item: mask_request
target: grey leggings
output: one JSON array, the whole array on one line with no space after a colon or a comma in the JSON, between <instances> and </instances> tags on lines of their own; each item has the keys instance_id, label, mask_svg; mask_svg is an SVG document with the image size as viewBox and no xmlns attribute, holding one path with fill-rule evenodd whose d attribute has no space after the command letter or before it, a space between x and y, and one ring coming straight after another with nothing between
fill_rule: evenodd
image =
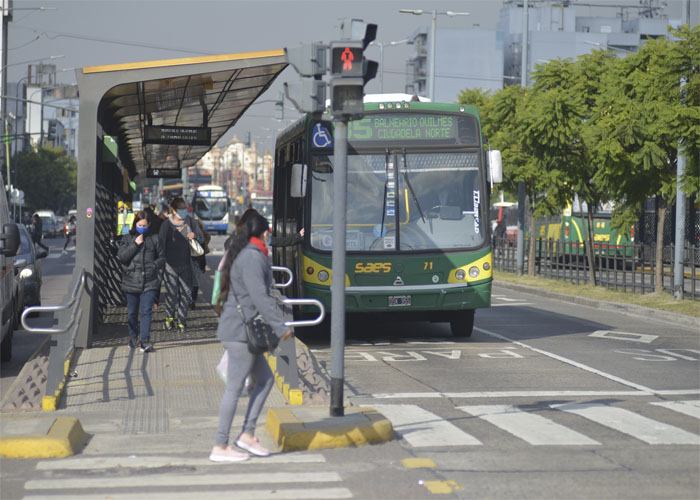
<instances>
[{"instance_id":1,"label":"grey leggings","mask_svg":"<svg viewBox=\"0 0 700 500\"><path fill-rule=\"evenodd\" d=\"M224 347L228 353L227 385L221 403L219 415L219 424L216 439L216 445L226 447L229 442L229 435L237 405L246 377L250 373L253 377L256 384L251 394L242 432L254 435L256 423L266 399L274 382L274 377L263 354L253 355L248 351L247 342L222 342Z\"/></svg>"}]
</instances>

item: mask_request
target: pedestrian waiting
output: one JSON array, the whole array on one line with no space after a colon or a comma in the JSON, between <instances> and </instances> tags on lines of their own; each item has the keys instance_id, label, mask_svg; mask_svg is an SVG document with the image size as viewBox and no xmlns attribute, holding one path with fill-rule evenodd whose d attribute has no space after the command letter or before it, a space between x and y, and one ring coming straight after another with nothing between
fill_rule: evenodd
<instances>
[{"instance_id":1,"label":"pedestrian waiting","mask_svg":"<svg viewBox=\"0 0 700 500\"><path fill-rule=\"evenodd\" d=\"M134 349L138 344L143 352L150 352L154 350L150 335L152 316L153 304L161 285L161 279L165 262L165 255L157 233L150 233L151 217L146 211L139 211L135 216L133 224L129 233L121 238L117 256L125 267L121 287L127 298L128 311L129 347Z\"/></svg>"},{"instance_id":2,"label":"pedestrian waiting","mask_svg":"<svg viewBox=\"0 0 700 500\"><path fill-rule=\"evenodd\" d=\"M214 446L209 459L215 462L237 462L249 459L248 452L260 456L267 456L270 452L260 444L255 435L256 424L265 401L273 385L274 377L263 354L254 354L249 351L243 318L253 318L259 313L283 341L292 337L292 330L288 327L275 299L269 293L273 284L272 271L266 242L270 235L267 219L258 214L252 214L233 235L221 269L221 290L217 307L222 310L217 332L217 336L228 353L227 381L219 412L219 425ZM246 377L249 373L253 375L255 386L252 390L242 431L234 442L236 446L247 452L242 452L229 445L229 435L237 405Z\"/></svg>"}]
</instances>

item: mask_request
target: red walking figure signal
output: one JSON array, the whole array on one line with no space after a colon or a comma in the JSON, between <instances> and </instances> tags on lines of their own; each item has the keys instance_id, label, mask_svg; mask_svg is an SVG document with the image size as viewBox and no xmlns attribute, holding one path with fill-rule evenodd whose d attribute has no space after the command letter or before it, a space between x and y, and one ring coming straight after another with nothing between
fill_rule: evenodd
<instances>
[{"instance_id":1,"label":"red walking figure signal","mask_svg":"<svg viewBox=\"0 0 700 500\"><path fill-rule=\"evenodd\" d=\"M354 59L354 55L349 47L346 47L344 51L341 56L341 60L343 61L343 71L347 70L350 71L352 70L352 62Z\"/></svg>"}]
</instances>

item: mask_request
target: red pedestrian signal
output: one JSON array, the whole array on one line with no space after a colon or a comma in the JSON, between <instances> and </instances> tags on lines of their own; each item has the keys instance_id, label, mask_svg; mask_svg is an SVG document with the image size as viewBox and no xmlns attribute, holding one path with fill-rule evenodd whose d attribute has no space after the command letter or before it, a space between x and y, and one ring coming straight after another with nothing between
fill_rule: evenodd
<instances>
[{"instance_id":1,"label":"red pedestrian signal","mask_svg":"<svg viewBox=\"0 0 700 500\"><path fill-rule=\"evenodd\" d=\"M341 60L343 61L343 71L347 70L350 71L352 70L352 61L354 60L354 56L350 48L346 47L341 56Z\"/></svg>"},{"instance_id":2,"label":"red pedestrian signal","mask_svg":"<svg viewBox=\"0 0 700 500\"><path fill-rule=\"evenodd\" d=\"M334 76L362 76L363 49L360 42L347 41L341 42L332 42L330 50L331 52L331 74Z\"/></svg>"}]
</instances>

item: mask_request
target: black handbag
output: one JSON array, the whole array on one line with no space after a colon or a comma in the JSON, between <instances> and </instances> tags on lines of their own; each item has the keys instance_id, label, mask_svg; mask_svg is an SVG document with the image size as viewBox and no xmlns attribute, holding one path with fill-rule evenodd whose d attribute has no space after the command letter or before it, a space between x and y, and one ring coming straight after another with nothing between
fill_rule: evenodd
<instances>
[{"instance_id":1,"label":"black handbag","mask_svg":"<svg viewBox=\"0 0 700 500\"><path fill-rule=\"evenodd\" d=\"M249 352L256 355L274 351L278 345L280 340L271 327L258 312L251 320L246 320L239 302L234 290L232 289L237 304L237 308L245 327Z\"/></svg>"}]
</instances>

